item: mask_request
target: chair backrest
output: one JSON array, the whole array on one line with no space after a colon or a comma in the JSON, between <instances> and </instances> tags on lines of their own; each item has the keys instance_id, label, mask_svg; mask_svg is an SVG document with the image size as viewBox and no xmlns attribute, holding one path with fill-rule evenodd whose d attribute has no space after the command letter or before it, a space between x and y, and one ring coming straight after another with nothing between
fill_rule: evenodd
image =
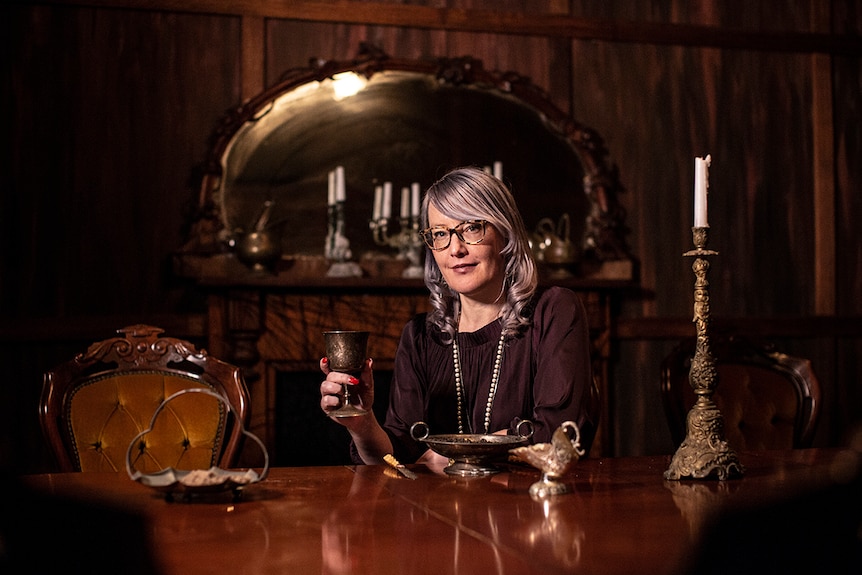
<instances>
[{"instance_id":1,"label":"chair backrest","mask_svg":"<svg viewBox=\"0 0 862 575\"><path fill-rule=\"evenodd\" d=\"M801 448L811 446L820 409L821 389L809 360L780 353L773 346L754 342L743 337L723 336L710 338L710 351L715 360L718 379L713 398L723 417L725 437L731 448L738 450L758 450ZM673 440L678 445L685 439L687 413L695 403L696 397L689 381L689 373L695 350L695 338L690 338L679 343L661 363L661 388L665 410Z\"/></svg>"},{"instance_id":2,"label":"chair backrest","mask_svg":"<svg viewBox=\"0 0 862 575\"><path fill-rule=\"evenodd\" d=\"M209 388L226 398L233 408L233 416L222 402L208 394L196 393L182 395L168 404L132 453L133 468L144 473L153 473L168 467L179 469L206 469L212 466L234 467L242 449L243 429L249 421L249 394L239 368L212 357L187 341L161 336L162 329L146 325L134 325L116 331L122 335L91 344L87 351L45 373L39 411L42 429L61 471L125 471L128 448L137 435L150 427L153 414L166 398L182 389L198 387Z\"/></svg>"}]
</instances>

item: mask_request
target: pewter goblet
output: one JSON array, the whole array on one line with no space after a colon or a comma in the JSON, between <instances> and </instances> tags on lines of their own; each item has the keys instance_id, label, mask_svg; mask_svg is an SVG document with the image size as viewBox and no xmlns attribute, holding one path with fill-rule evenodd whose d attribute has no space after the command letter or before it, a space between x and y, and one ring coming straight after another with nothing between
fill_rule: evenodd
<instances>
[{"instance_id":1,"label":"pewter goblet","mask_svg":"<svg viewBox=\"0 0 862 575\"><path fill-rule=\"evenodd\" d=\"M324 332L326 355L331 370L348 373L358 378L361 372L363 364L367 356L367 343L369 332L360 331L336 330ZM332 417L353 417L367 414L368 412L350 403L349 385L343 384L342 406L328 413Z\"/></svg>"}]
</instances>

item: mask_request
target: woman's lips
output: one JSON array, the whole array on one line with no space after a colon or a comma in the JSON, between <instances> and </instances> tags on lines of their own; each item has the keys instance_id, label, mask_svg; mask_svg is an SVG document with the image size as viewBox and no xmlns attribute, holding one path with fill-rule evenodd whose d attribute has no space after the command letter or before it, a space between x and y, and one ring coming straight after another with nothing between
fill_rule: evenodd
<instances>
[{"instance_id":1,"label":"woman's lips","mask_svg":"<svg viewBox=\"0 0 862 575\"><path fill-rule=\"evenodd\" d=\"M459 265L452 266L449 268L455 272L463 272L468 271L474 268L477 264L457 264Z\"/></svg>"}]
</instances>

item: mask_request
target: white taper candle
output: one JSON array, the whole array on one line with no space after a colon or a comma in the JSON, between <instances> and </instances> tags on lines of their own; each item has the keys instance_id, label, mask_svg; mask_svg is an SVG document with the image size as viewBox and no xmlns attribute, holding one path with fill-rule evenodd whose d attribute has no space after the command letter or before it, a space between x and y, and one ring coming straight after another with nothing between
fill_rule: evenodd
<instances>
[{"instance_id":1,"label":"white taper candle","mask_svg":"<svg viewBox=\"0 0 862 575\"><path fill-rule=\"evenodd\" d=\"M392 186L392 182L384 182L383 188L382 209L381 216L385 219L391 217Z\"/></svg>"},{"instance_id":2,"label":"white taper candle","mask_svg":"<svg viewBox=\"0 0 862 575\"><path fill-rule=\"evenodd\" d=\"M409 217L410 205L410 189L407 187L402 187L401 193L400 214L401 219L405 219Z\"/></svg>"},{"instance_id":3,"label":"white taper candle","mask_svg":"<svg viewBox=\"0 0 862 575\"><path fill-rule=\"evenodd\" d=\"M335 172L335 202L344 202L346 198L345 175L343 166L337 166Z\"/></svg>"},{"instance_id":4,"label":"white taper candle","mask_svg":"<svg viewBox=\"0 0 862 575\"><path fill-rule=\"evenodd\" d=\"M380 220L381 214L382 196L383 190L382 186L378 185L379 186L375 186L374 195L373 212L372 219L375 221Z\"/></svg>"},{"instance_id":5,"label":"white taper candle","mask_svg":"<svg viewBox=\"0 0 862 575\"><path fill-rule=\"evenodd\" d=\"M694 209L694 227L708 227L708 202L707 197L709 184L708 183L709 173L708 169L711 163L711 155L707 155L705 158L695 157L695 164Z\"/></svg>"},{"instance_id":6,"label":"white taper candle","mask_svg":"<svg viewBox=\"0 0 862 575\"><path fill-rule=\"evenodd\" d=\"M411 216L415 217L419 216L420 206L420 184L417 182L413 182L411 186Z\"/></svg>"}]
</instances>

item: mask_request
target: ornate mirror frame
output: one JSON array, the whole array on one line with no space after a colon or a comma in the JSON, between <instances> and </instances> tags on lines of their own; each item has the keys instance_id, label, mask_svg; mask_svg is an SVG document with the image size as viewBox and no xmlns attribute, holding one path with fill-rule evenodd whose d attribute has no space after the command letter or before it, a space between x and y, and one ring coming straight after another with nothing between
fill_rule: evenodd
<instances>
[{"instance_id":1,"label":"ornate mirror frame","mask_svg":"<svg viewBox=\"0 0 862 575\"><path fill-rule=\"evenodd\" d=\"M445 171L444 160L456 167L468 163L489 165L496 159L504 160L504 178L512 189L530 232L542 221L562 224L571 213L571 239L578 253L574 277L633 280L632 258L626 240L625 212L617 197L623 190L615 167L609 167L604 140L593 130L563 112L530 80L514 72L488 72L481 61L468 57L420 61L395 59L369 45L362 45L356 58L348 61L312 60L308 67L288 71L280 82L225 114L214 131L203 171L196 212L189 240L179 255L179 274L189 277L220 276L246 273L241 264L203 265L204 259L233 259L237 238L253 230L266 199L274 202L274 214L266 217L279 231L281 259L273 268L276 273L294 267L297 260L324 260L321 240L319 252L294 240L325 235L327 202L327 171L338 165L347 165L348 237L358 240L358 258L373 246L368 227L375 187L390 174L355 174L376 162L397 166L417 166L430 156L428 143L438 144L436 131L450 130L443 136L457 141L436 146L453 150L470 147L497 149L481 159L463 155L450 160L433 159L425 169L422 190ZM408 86L404 96L378 108L360 99L336 101L333 97L333 79L351 73L371 86ZM286 123L301 123L300 138L284 139L284 125L265 125L282 113ZM340 133L352 133L355 144L337 152L326 146ZM325 109L311 107L305 95L316 90L330 94ZM410 126L389 145L386 136L417 117L422 119L421 128ZM479 125L469 124L476 117L494 113L499 105L499 120ZM435 102L408 106L427 92L434 94ZM396 198L401 185L408 185L402 172L392 195ZM285 111L289 105L303 106L302 113ZM347 118L347 126L335 123L333 117ZM526 154L530 156L527 167L517 165ZM449 95L457 95L457 104L449 104ZM320 267L307 269L308 274L319 274ZM305 124L320 118L320 126ZM404 158L394 156L409 147ZM528 178L545 177L537 184ZM374 118L366 126L363 118ZM421 90L419 97L409 90Z\"/></svg>"}]
</instances>

